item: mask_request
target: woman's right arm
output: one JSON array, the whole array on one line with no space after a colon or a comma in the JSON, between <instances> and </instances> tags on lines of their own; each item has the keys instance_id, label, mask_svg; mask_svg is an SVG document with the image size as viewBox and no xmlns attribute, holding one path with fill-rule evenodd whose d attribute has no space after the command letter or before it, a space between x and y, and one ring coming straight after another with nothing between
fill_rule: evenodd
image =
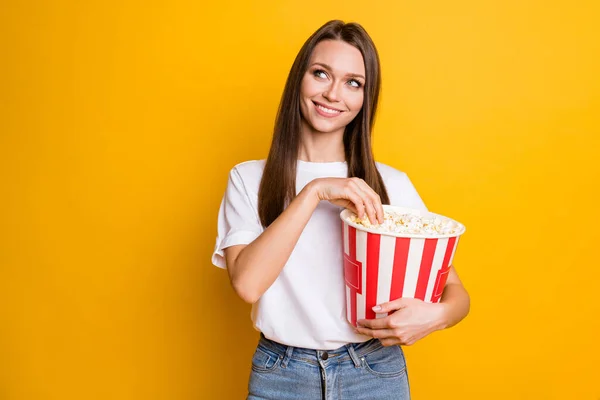
<instances>
[{"instance_id":1,"label":"woman's right arm","mask_svg":"<svg viewBox=\"0 0 600 400\"><path fill-rule=\"evenodd\" d=\"M293 199L289 205L271 225L258 237L251 243L247 245L235 245L224 249L226 263L232 285L237 294L247 303L255 303L276 279L284 267L312 214L320 201L327 200L334 204L351 209L361 218L366 213L372 222L383 222L383 209L378 195L363 181L357 178L320 178L312 181Z\"/></svg>"}]
</instances>

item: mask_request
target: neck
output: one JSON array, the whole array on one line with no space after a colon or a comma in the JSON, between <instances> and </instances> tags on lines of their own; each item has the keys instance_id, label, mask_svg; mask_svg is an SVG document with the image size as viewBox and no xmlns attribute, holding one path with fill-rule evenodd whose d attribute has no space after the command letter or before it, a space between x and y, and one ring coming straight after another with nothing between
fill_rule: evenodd
<instances>
[{"instance_id":1,"label":"neck","mask_svg":"<svg viewBox=\"0 0 600 400\"><path fill-rule=\"evenodd\" d=\"M319 132L309 128L305 123L301 132L300 144L298 154L298 159L303 161L324 163L327 162L342 162L346 161L343 139L344 129L333 132Z\"/></svg>"}]
</instances>

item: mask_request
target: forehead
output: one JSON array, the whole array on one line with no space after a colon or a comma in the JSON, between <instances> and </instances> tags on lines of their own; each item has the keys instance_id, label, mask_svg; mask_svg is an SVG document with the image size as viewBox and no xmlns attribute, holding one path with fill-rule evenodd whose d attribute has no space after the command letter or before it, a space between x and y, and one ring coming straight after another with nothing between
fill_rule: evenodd
<instances>
[{"instance_id":1,"label":"forehead","mask_svg":"<svg viewBox=\"0 0 600 400\"><path fill-rule=\"evenodd\" d=\"M361 52L355 47L345 42L338 40L325 40L318 43L315 47L311 56L310 64L319 63L326 64L333 68L334 72L344 75L347 74L356 74L365 75L364 61Z\"/></svg>"}]
</instances>

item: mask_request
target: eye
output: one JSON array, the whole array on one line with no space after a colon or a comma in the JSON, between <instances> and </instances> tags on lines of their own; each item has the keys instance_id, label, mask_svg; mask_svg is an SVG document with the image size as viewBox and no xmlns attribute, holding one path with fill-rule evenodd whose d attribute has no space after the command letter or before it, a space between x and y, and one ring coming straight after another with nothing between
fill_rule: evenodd
<instances>
[{"instance_id":1,"label":"eye","mask_svg":"<svg viewBox=\"0 0 600 400\"><path fill-rule=\"evenodd\" d=\"M351 86L355 88L360 88L362 86L361 82L355 79L352 79L349 81L348 82L350 85Z\"/></svg>"},{"instance_id":2,"label":"eye","mask_svg":"<svg viewBox=\"0 0 600 400\"><path fill-rule=\"evenodd\" d=\"M326 79L327 77L327 75L325 71L320 69L315 69L317 70L313 71L313 75L316 77Z\"/></svg>"}]
</instances>

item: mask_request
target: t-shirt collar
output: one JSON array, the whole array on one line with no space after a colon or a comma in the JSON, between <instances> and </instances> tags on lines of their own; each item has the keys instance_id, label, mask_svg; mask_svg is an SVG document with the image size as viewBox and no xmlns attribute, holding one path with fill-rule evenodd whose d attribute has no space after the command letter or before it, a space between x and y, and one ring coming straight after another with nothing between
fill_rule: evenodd
<instances>
[{"instance_id":1,"label":"t-shirt collar","mask_svg":"<svg viewBox=\"0 0 600 400\"><path fill-rule=\"evenodd\" d=\"M298 160L297 167L298 169L306 171L319 172L334 172L347 170L347 161L339 162L311 162L300 160Z\"/></svg>"}]
</instances>

